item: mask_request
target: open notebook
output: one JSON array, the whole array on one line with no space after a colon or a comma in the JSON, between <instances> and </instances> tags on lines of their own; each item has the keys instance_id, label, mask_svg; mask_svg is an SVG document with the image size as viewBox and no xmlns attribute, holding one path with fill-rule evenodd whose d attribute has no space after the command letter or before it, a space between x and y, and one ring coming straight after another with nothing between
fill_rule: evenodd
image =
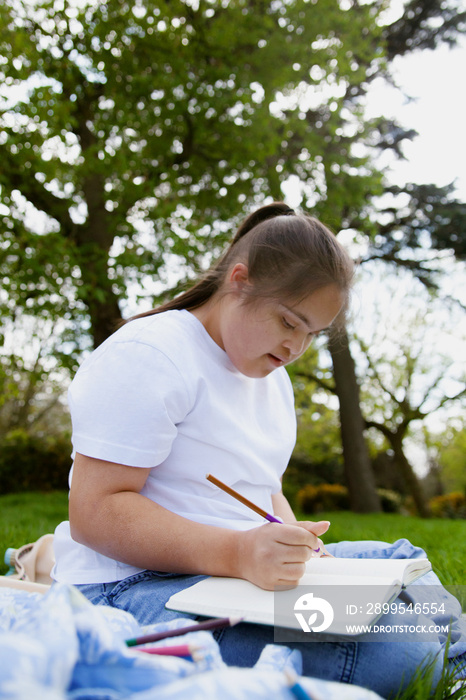
<instances>
[{"instance_id":1,"label":"open notebook","mask_svg":"<svg viewBox=\"0 0 466 700\"><path fill-rule=\"evenodd\" d=\"M387 606L398 596L400 590L432 569L428 559L409 560L381 559L349 559L324 557L308 560L306 572L297 587L291 590L266 591L243 579L210 577L170 597L166 604L168 609L204 616L240 616L246 622L310 631L324 631L329 634L358 634L347 630L349 625L365 624L370 626L388 610ZM296 615L301 614L305 621L312 618L325 617L329 604L333 615L330 626L319 624L307 630Z\"/></svg>"}]
</instances>

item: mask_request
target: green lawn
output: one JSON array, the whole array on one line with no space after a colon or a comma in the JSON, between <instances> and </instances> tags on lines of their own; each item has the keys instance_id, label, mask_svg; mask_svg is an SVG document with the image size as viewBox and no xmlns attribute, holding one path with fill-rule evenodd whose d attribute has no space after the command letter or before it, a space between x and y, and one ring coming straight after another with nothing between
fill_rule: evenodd
<instances>
[{"instance_id":1,"label":"green lawn","mask_svg":"<svg viewBox=\"0 0 466 700\"><path fill-rule=\"evenodd\" d=\"M405 537L426 550L435 570L445 585L460 585L463 591L466 583L466 530L464 521L438 520L428 520L391 514L370 514L364 515L345 512L322 513L312 519L329 520L332 526L323 538L325 542L370 539L392 542L398 538ZM17 547L36 540L42 535L53 531L57 524L68 517L68 493L62 491L46 493L28 493L0 496L0 562L7 547ZM394 700L445 700L458 700L465 697L464 690L451 691L452 683L446 680L436 691L435 695L431 697L431 682L427 677L414 680L409 690L397 696ZM298 519L306 520L310 517L297 513ZM0 563L0 574L8 569Z\"/></svg>"},{"instance_id":2,"label":"green lawn","mask_svg":"<svg viewBox=\"0 0 466 700\"><path fill-rule=\"evenodd\" d=\"M331 527L323 538L325 542L348 540L374 539L392 542L397 539L403 537L424 548L435 569L444 585L466 584L466 527L464 521L444 520L428 520L391 514L370 514L364 515L347 512L322 513L312 519L323 519L331 521ZM68 517L68 492L57 491L48 493L28 493L0 496L0 563L7 547L19 547L23 544L37 540L42 534L53 532L57 524ZM311 519L310 517L297 513L299 519ZM6 567L0 565L0 573L5 573Z\"/></svg>"},{"instance_id":3,"label":"green lawn","mask_svg":"<svg viewBox=\"0 0 466 700\"><path fill-rule=\"evenodd\" d=\"M3 564L5 550L9 547L18 548L24 544L37 540L41 535L53 532L57 524L64 520L68 519L68 493L63 491L41 493L35 492L0 496L0 574L6 573L8 567Z\"/></svg>"},{"instance_id":4,"label":"green lawn","mask_svg":"<svg viewBox=\"0 0 466 700\"><path fill-rule=\"evenodd\" d=\"M466 585L466 523L462 520L424 519L393 514L358 514L340 511L319 514L318 516L305 516L296 512L297 519L328 520L332 524L322 539L326 542L349 540L378 540L392 542L400 538L405 538L424 549L434 569L444 585Z\"/></svg>"}]
</instances>

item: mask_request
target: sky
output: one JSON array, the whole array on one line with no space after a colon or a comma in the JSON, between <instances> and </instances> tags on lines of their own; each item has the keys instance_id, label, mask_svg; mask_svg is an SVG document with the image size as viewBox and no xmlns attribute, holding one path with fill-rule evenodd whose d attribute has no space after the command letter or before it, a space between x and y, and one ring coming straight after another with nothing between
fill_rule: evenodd
<instances>
[{"instance_id":1,"label":"sky","mask_svg":"<svg viewBox=\"0 0 466 700\"><path fill-rule=\"evenodd\" d=\"M401 185L407 182L432 183L442 186L455 182L456 188L455 197L466 202L466 84L464 77L466 66L466 38L462 37L457 47L451 48L444 46L433 51L418 51L406 57L397 58L392 64L392 74L401 90L391 89L380 82L374 85L369 98L368 113L372 117L381 114L394 117L405 127L415 129L419 134L413 141L404 143L405 161L392 161L391 172L385 173L391 182ZM458 334L454 323L450 323L450 333L443 332L437 327L437 338L432 341L431 352L438 343L437 351L446 351L441 345L442 339L449 343L449 349L453 362L457 367L464 366L464 318ZM419 474L425 473L425 451L413 441L408 447L408 453ZM464 268L455 275L450 276L447 284L451 283L453 292L457 292L460 286L465 287ZM394 316L390 313L386 326L398 325ZM378 297L375 286L373 296L369 290L369 297ZM434 431L441 426L433 424L429 426ZM456 385L451 391L452 396L458 390ZM448 324L451 317L441 319ZM435 414L439 423L440 416Z\"/></svg>"},{"instance_id":2,"label":"sky","mask_svg":"<svg viewBox=\"0 0 466 700\"><path fill-rule=\"evenodd\" d=\"M419 135L413 142L406 144L404 149L406 160L395 165L392 177L398 184L409 181L423 183L448 184L456 180L458 198L466 201L466 84L464 77L466 66L466 38L462 37L460 44L453 49L443 46L433 51L418 51L408 56L395 59L392 65L394 78L402 90L389 89L386 84L378 83L371 91L368 111L370 115L382 114L395 116L404 126L415 129Z\"/></svg>"},{"instance_id":3,"label":"sky","mask_svg":"<svg viewBox=\"0 0 466 700\"><path fill-rule=\"evenodd\" d=\"M415 140L404 145L406 160L393 162L387 177L392 183L401 185L407 182L424 183L434 183L440 186L456 181L458 199L466 201L466 82L464 78L466 66L466 37L462 37L462 41L453 49L443 46L433 51L417 51L405 57L399 57L392 62L391 71L400 89L390 89L385 81L374 82L370 92L368 106L368 116L383 115L394 118L408 129L414 128L419 134ZM412 457L421 472L425 457L412 446ZM390 5L394 13L401 0L392 0ZM367 307L361 301L361 307L365 307L366 313L361 309L361 317L367 317ZM460 346L452 343L450 347L461 353ZM387 326L394 321L392 315L387 321Z\"/></svg>"}]
</instances>

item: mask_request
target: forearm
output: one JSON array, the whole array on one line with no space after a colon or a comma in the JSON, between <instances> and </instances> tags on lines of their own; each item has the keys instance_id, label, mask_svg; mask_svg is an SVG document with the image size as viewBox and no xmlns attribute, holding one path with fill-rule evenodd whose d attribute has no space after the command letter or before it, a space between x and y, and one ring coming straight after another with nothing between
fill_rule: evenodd
<instances>
[{"instance_id":1,"label":"forearm","mask_svg":"<svg viewBox=\"0 0 466 700\"><path fill-rule=\"evenodd\" d=\"M268 523L243 532L196 523L166 509L140 494L151 469L131 467L84 456L78 453L75 458L70 494L69 509L71 533L73 539L113 559L145 569L177 573L200 574L245 578L262 587L271 589L276 585L295 585L303 574L312 550L318 546L318 535L327 529L329 523L297 523L284 497L273 497L280 516L294 524Z\"/></svg>"},{"instance_id":2,"label":"forearm","mask_svg":"<svg viewBox=\"0 0 466 700\"><path fill-rule=\"evenodd\" d=\"M284 522L291 523L296 522L296 518L294 514L288 501L281 491L277 493L272 495L272 500L274 513L273 514L281 518Z\"/></svg>"},{"instance_id":3,"label":"forearm","mask_svg":"<svg viewBox=\"0 0 466 700\"><path fill-rule=\"evenodd\" d=\"M97 508L92 504L75 504L70 499L70 524L73 539L109 557L141 568L178 573L205 574L224 576L238 576L237 561L238 533L232 530L196 523L169 511L139 494L132 492L121 492L106 496Z\"/></svg>"}]
</instances>

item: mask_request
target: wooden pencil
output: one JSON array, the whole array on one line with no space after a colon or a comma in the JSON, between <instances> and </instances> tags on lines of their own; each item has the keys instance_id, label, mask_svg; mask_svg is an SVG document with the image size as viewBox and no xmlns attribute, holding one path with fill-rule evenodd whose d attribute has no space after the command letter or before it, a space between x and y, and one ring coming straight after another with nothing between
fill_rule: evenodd
<instances>
[{"instance_id":1,"label":"wooden pencil","mask_svg":"<svg viewBox=\"0 0 466 700\"><path fill-rule=\"evenodd\" d=\"M240 494L230 487L222 482L211 474L207 474L206 479L255 512L270 522L282 523L282 521L274 516L268 513L245 497Z\"/></svg>"},{"instance_id":2,"label":"wooden pencil","mask_svg":"<svg viewBox=\"0 0 466 700\"><path fill-rule=\"evenodd\" d=\"M242 617L226 617L224 618L215 618L184 627L157 632L126 640L126 645L131 647L151 642L154 642L171 637L180 636L192 632L204 630L213 630L235 625L242 621Z\"/></svg>"},{"instance_id":3,"label":"wooden pencil","mask_svg":"<svg viewBox=\"0 0 466 700\"><path fill-rule=\"evenodd\" d=\"M217 478L210 474L206 474L206 479L233 497L270 522L274 522L283 524L283 521L267 512L243 496L227 485L222 482ZM321 556L332 557L325 548L322 542L316 549L311 550L316 553L322 552Z\"/></svg>"}]
</instances>

